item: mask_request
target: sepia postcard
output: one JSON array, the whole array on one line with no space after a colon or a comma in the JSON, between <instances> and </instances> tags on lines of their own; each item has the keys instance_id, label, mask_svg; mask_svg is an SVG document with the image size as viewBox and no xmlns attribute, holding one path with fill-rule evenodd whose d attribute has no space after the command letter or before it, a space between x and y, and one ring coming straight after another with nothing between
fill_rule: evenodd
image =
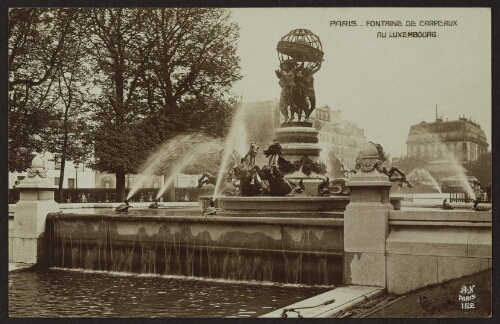
<instances>
[{"instance_id":1,"label":"sepia postcard","mask_svg":"<svg viewBox=\"0 0 500 324\"><path fill-rule=\"evenodd\" d=\"M111 7L22 6L12 2L6 10L6 96L4 158L8 226L5 230L9 263L7 292L2 297L2 318L336 318L420 319L493 317L492 241L493 202L493 76L492 7Z\"/></svg>"}]
</instances>

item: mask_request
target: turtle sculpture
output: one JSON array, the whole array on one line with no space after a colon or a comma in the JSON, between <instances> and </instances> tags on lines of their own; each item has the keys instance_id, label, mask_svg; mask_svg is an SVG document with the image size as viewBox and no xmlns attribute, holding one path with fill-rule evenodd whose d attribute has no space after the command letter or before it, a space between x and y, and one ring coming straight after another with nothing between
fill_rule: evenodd
<instances>
[{"instance_id":1,"label":"turtle sculpture","mask_svg":"<svg viewBox=\"0 0 500 324\"><path fill-rule=\"evenodd\" d=\"M120 212L127 212L128 210L131 206L129 204L129 199L125 199L123 204L121 204L115 208L115 211Z\"/></svg>"}]
</instances>

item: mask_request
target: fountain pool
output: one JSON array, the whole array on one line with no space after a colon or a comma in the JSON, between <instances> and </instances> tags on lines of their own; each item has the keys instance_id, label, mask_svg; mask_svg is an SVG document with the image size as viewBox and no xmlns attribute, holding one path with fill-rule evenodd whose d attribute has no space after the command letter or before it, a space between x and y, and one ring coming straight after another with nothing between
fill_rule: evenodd
<instances>
[{"instance_id":1,"label":"fountain pool","mask_svg":"<svg viewBox=\"0 0 500 324\"><path fill-rule=\"evenodd\" d=\"M233 281L209 280L175 276L144 275L80 270L63 270L51 268L18 272L9 274L9 317L16 317L187 317L236 317L240 318L255 317L326 291L330 287L312 287L296 285L286 285L271 283L249 283Z\"/></svg>"}]
</instances>

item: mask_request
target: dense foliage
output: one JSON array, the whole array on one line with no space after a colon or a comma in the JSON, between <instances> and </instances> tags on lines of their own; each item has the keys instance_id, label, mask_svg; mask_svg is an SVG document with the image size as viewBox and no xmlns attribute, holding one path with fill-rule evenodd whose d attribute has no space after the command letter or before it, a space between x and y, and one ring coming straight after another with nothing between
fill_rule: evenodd
<instances>
[{"instance_id":1,"label":"dense foliage","mask_svg":"<svg viewBox=\"0 0 500 324\"><path fill-rule=\"evenodd\" d=\"M9 171L26 171L35 153L49 151L58 155L61 168L60 179L64 179L65 160L86 164L96 170L115 173L117 178L116 200L123 200L125 193L125 174L138 172L145 159L163 143L177 135L189 132L203 132L217 138L225 135L233 112L234 98L229 92L232 84L240 78L239 59L236 54L239 27L232 22L230 10L215 8L20 8L9 11Z\"/></svg>"}]
</instances>

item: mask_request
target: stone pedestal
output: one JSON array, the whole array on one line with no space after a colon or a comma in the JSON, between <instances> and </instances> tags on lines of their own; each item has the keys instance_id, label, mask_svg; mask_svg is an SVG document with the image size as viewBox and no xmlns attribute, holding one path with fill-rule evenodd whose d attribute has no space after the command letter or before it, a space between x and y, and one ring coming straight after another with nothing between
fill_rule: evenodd
<instances>
[{"instance_id":1,"label":"stone pedestal","mask_svg":"<svg viewBox=\"0 0 500 324\"><path fill-rule=\"evenodd\" d=\"M59 208L54 199L54 192L57 187L45 178L45 172L43 168L43 162L36 156L32 163L32 167L28 172L28 177L15 187L20 190L20 199L16 206L14 217L14 230L11 242L12 246L12 258L9 262L36 264L42 260L44 248L43 241L45 230L45 222L47 214L53 212L58 212Z\"/></svg>"},{"instance_id":2,"label":"stone pedestal","mask_svg":"<svg viewBox=\"0 0 500 324\"><path fill-rule=\"evenodd\" d=\"M283 157L290 162L298 161L305 156L314 162L320 162L319 157L321 150L318 137L319 132L314 128L312 123L303 121L299 122L294 121L292 122L281 123L280 128L276 129L276 138L281 144L283 151ZM317 189L322 180L319 179L314 176L309 177L301 172L301 171L286 175L287 180L297 184L302 180L305 188L305 193L309 195L317 195Z\"/></svg>"},{"instance_id":3,"label":"stone pedestal","mask_svg":"<svg viewBox=\"0 0 500 324\"><path fill-rule=\"evenodd\" d=\"M287 122L281 124L281 127L276 130L276 138L281 144L283 151L283 157L290 161L300 160L304 156L308 156L312 161L317 162L319 161L319 155L321 151L321 148L318 143L318 136L319 132L314 128L310 122Z\"/></svg>"},{"instance_id":4,"label":"stone pedestal","mask_svg":"<svg viewBox=\"0 0 500 324\"><path fill-rule=\"evenodd\" d=\"M345 250L344 269L344 284L361 285L368 285L386 287L386 239L389 232L388 219L389 211L393 210L389 197L389 191L392 185L386 176L375 171L371 173L359 173L353 176L350 182L346 184L350 189L351 202L347 205L344 215L344 246Z\"/></svg>"}]
</instances>

